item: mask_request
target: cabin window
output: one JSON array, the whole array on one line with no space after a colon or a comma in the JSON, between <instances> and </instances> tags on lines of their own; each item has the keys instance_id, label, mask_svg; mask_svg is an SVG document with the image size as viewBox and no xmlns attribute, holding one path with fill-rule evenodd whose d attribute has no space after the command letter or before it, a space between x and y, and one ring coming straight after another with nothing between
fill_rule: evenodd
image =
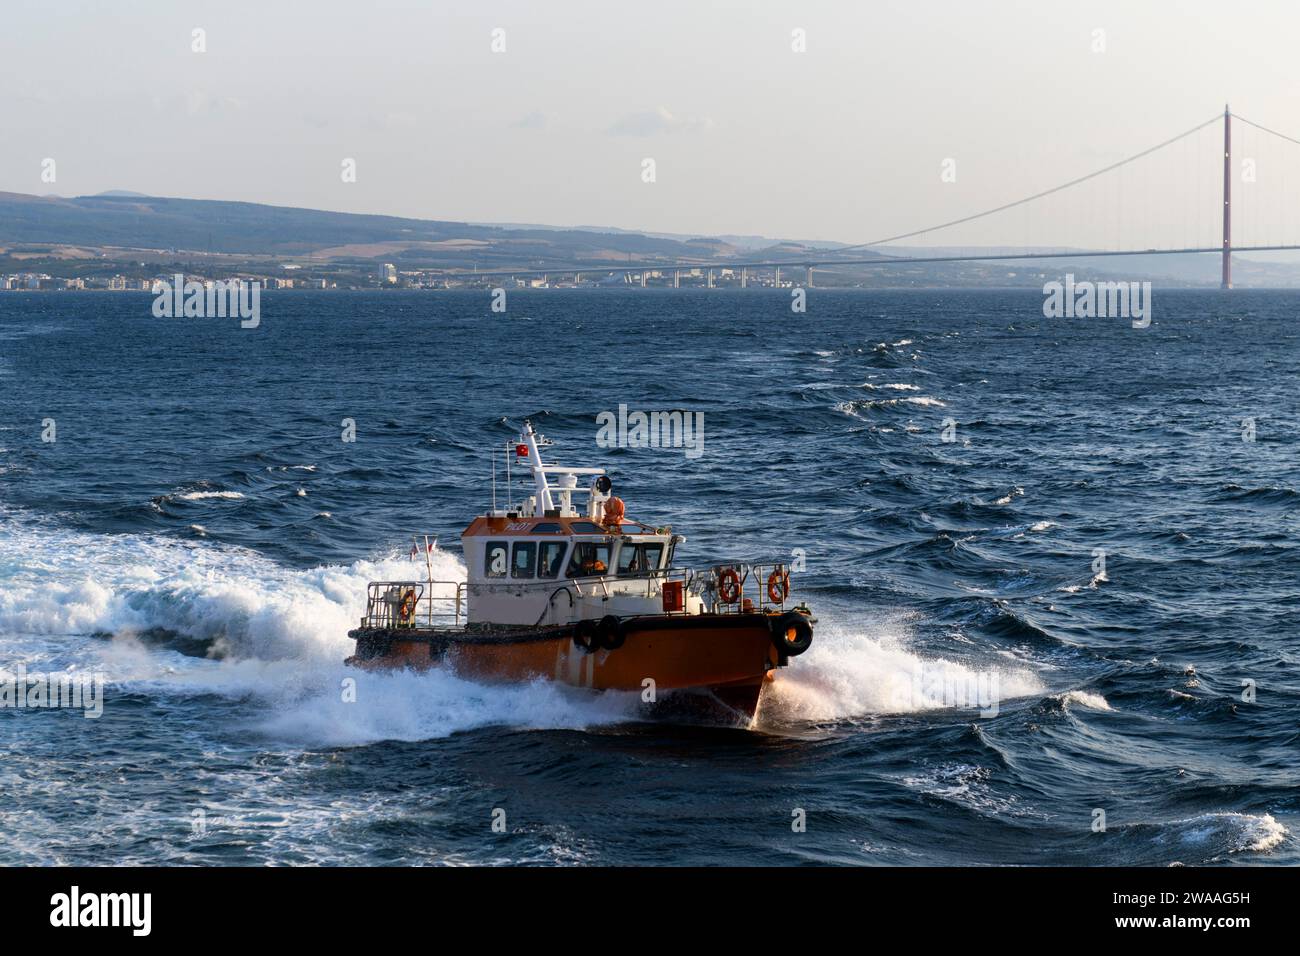
<instances>
[{"instance_id":1,"label":"cabin window","mask_svg":"<svg viewBox=\"0 0 1300 956\"><path fill-rule=\"evenodd\" d=\"M619 575L634 574L644 571L644 564L643 553L640 545L628 543L624 543L620 548L618 554L617 571Z\"/></svg>"},{"instance_id":2,"label":"cabin window","mask_svg":"<svg viewBox=\"0 0 1300 956\"><path fill-rule=\"evenodd\" d=\"M539 554L538 576L544 578L557 578L563 565L563 559L568 542L558 541L541 542Z\"/></svg>"},{"instance_id":3,"label":"cabin window","mask_svg":"<svg viewBox=\"0 0 1300 956\"><path fill-rule=\"evenodd\" d=\"M611 546L604 542L578 542L574 547L567 574L568 577L578 577L608 573L609 567Z\"/></svg>"},{"instance_id":4,"label":"cabin window","mask_svg":"<svg viewBox=\"0 0 1300 956\"><path fill-rule=\"evenodd\" d=\"M606 533L606 529L601 527L590 521L575 521L570 524L572 533L589 534L595 534Z\"/></svg>"},{"instance_id":5,"label":"cabin window","mask_svg":"<svg viewBox=\"0 0 1300 956\"><path fill-rule=\"evenodd\" d=\"M660 568L663 555L663 544L658 542L633 544L627 542L620 547L617 564L617 570L620 575L633 575L653 572Z\"/></svg>"},{"instance_id":6,"label":"cabin window","mask_svg":"<svg viewBox=\"0 0 1300 956\"><path fill-rule=\"evenodd\" d=\"M487 578L498 578L505 577L509 563L507 542L502 541L495 541L486 543L484 573Z\"/></svg>"},{"instance_id":7,"label":"cabin window","mask_svg":"<svg viewBox=\"0 0 1300 956\"><path fill-rule=\"evenodd\" d=\"M644 569L650 571L659 569L662 565L662 560L664 548L662 542L651 542L643 545L645 559L644 562Z\"/></svg>"},{"instance_id":8,"label":"cabin window","mask_svg":"<svg viewBox=\"0 0 1300 956\"><path fill-rule=\"evenodd\" d=\"M512 578L533 578L535 574L536 551L537 547L536 542L518 542L514 544L511 574Z\"/></svg>"},{"instance_id":9,"label":"cabin window","mask_svg":"<svg viewBox=\"0 0 1300 956\"><path fill-rule=\"evenodd\" d=\"M562 533L563 529L559 523L555 522L542 522L533 526L530 533L537 534Z\"/></svg>"}]
</instances>

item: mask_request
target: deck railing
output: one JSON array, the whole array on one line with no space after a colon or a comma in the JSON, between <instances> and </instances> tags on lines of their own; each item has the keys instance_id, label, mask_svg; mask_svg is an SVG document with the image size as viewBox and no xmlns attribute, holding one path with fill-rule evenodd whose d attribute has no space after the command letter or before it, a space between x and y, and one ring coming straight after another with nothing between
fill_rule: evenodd
<instances>
[{"instance_id":1,"label":"deck railing","mask_svg":"<svg viewBox=\"0 0 1300 956\"><path fill-rule=\"evenodd\" d=\"M461 627L466 620L465 583L453 581L384 581L369 583L366 612L361 621L362 627L387 628L416 628Z\"/></svg>"},{"instance_id":2,"label":"deck railing","mask_svg":"<svg viewBox=\"0 0 1300 956\"><path fill-rule=\"evenodd\" d=\"M626 596L652 598L663 598L662 613L671 615L688 613L687 593L698 593L699 573L690 568L667 568L633 574L609 575L592 575L574 578L560 578L543 581L521 582L525 591L542 587L550 591L546 607L537 623L554 622L564 616L558 612L572 609L580 599L594 597ZM568 596L568 603L559 600L563 594Z\"/></svg>"},{"instance_id":3,"label":"deck railing","mask_svg":"<svg viewBox=\"0 0 1300 956\"><path fill-rule=\"evenodd\" d=\"M782 562L748 564L738 563L716 565L709 569L705 578L704 589L716 613L747 613L784 610L790 594L789 568Z\"/></svg>"},{"instance_id":4,"label":"deck railing","mask_svg":"<svg viewBox=\"0 0 1300 956\"><path fill-rule=\"evenodd\" d=\"M663 584L670 581L682 581L684 586L688 585L695 572L686 568L670 568L636 573L624 573L616 575L597 575L566 579L566 583L572 585L579 596L588 596L598 589L603 596L610 595L610 585L615 584L619 594L633 594L642 593L647 597L655 596L662 591ZM587 594L583 593L583 586L588 588Z\"/></svg>"},{"instance_id":5,"label":"deck railing","mask_svg":"<svg viewBox=\"0 0 1300 956\"><path fill-rule=\"evenodd\" d=\"M475 588L516 588L525 592L547 589L551 594L539 623L557 613L556 597L568 591L570 607L583 598L618 594L650 598L665 595L664 613L687 613L686 594L699 594L713 613L749 613L784 610L789 599L789 568L783 563L731 563L699 571L687 568L670 568L629 575L595 575L576 578L518 581L503 579L499 583L475 585ZM365 628L461 628L467 621L467 601L469 585L462 581L382 581L369 583L366 612L360 623ZM679 586L680 603L670 610L669 599Z\"/></svg>"},{"instance_id":6,"label":"deck railing","mask_svg":"<svg viewBox=\"0 0 1300 956\"><path fill-rule=\"evenodd\" d=\"M572 577L562 575L554 578L536 579L516 579L504 577L478 582L470 586L475 594L496 591L551 591L568 587L579 597L589 597L595 594L606 596L614 594L642 594L647 597L657 595L665 582L680 581L686 586L701 573L687 568L669 568L643 572L611 574L591 574Z\"/></svg>"}]
</instances>

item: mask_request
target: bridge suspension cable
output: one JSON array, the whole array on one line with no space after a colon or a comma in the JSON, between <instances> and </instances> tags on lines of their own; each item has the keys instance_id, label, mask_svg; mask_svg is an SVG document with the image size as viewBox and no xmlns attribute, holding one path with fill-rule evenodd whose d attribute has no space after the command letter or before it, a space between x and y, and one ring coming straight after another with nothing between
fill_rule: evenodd
<instances>
[{"instance_id":1,"label":"bridge suspension cable","mask_svg":"<svg viewBox=\"0 0 1300 956\"><path fill-rule=\"evenodd\" d=\"M1286 176L1291 163L1253 155L1248 139L1239 141L1239 148L1246 156L1241 174L1242 183L1234 202L1229 199L1232 180L1237 178L1230 166L1230 156L1239 154L1227 141L1232 119L1288 143L1300 145L1300 140L1236 114L1225 107L1225 111L1157 144L1081 176L1001 205L948 221L862 243L833 247L807 248L801 253L761 259L692 260L627 262L621 265L604 260L581 263L551 263L532 269L502 269L491 274L527 275L584 270L626 271L749 268L865 266L885 264L1015 260L1103 256L1221 253L1224 260L1223 285L1230 288L1229 272L1232 252L1300 250L1300 243L1287 242L1286 213L1291 201ZM1099 250L1094 243L1064 251L1060 243L1055 244L1056 252L1036 250L1026 236L1022 251L916 257L873 252L864 259L843 254L863 250L970 223L1052 196L1120 169L1119 188L1111 202L1088 204L1096 220L1113 219L1119 238L1115 249ZM1182 141L1181 169L1191 169L1190 196L1181 203L1184 235L1181 242L1140 245L1123 240L1134 228L1149 231L1153 222L1168 224L1169 218L1151 201L1150 182L1131 182L1142 169L1126 170L1129 165ZM1189 138L1221 122L1225 123L1223 147L1215 145L1202 162L1196 159L1205 144ZM1282 199L1255 196L1256 169L1269 169L1269 185L1281 183ZM1136 213L1120 201L1127 181L1136 186L1139 198ZM1206 227L1221 220L1224 224L1222 244L1206 236ZM1231 243L1231 222L1237 222L1238 243ZM1281 233L1274 242L1268 230L1277 232L1280 215ZM1255 241L1249 244L1239 241L1243 231ZM1214 214L1208 224L1203 218L1208 211Z\"/></svg>"},{"instance_id":2,"label":"bridge suspension cable","mask_svg":"<svg viewBox=\"0 0 1300 956\"><path fill-rule=\"evenodd\" d=\"M1300 140L1274 130L1252 121L1234 112L1231 114L1233 118L1262 131L1268 133L1295 144L1300 145Z\"/></svg>"},{"instance_id":3,"label":"bridge suspension cable","mask_svg":"<svg viewBox=\"0 0 1300 956\"><path fill-rule=\"evenodd\" d=\"M1173 144L1223 119L1223 113L1217 113L1212 118L1160 143L1093 172L1032 195L977 213L939 224L863 243L835 248L836 253L862 249L898 241L981 219L1034 201L1083 183L1120 168ZM790 260L795 263L802 260Z\"/></svg>"}]
</instances>

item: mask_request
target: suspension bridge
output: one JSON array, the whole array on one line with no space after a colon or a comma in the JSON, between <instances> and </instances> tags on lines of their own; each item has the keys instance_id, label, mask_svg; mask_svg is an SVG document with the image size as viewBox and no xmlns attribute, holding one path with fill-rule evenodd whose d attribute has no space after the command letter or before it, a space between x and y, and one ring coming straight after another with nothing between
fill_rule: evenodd
<instances>
[{"instance_id":1,"label":"suspension bridge","mask_svg":"<svg viewBox=\"0 0 1300 956\"><path fill-rule=\"evenodd\" d=\"M854 245L809 249L786 255L750 258L633 261L537 262L533 268L446 271L446 279L581 277L583 273L623 277L623 281L644 286L651 276L678 287L684 274L702 277L711 288L720 271L743 287L759 272L774 273L779 286L781 270L804 270L804 282L811 287L815 269L894 267L920 264L1214 254L1221 256L1221 288L1231 289L1233 253L1300 251L1300 216L1287 217L1300 201L1300 140L1232 112L1226 105L1224 111L1174 136L1093 171L990 208ZM927 243L909 256L899 244L917 240ZM1236 158L1234 163L1234 126L1239 129ZM930 251L958 246L952 254Z\"/></svg>"}]
</instances>

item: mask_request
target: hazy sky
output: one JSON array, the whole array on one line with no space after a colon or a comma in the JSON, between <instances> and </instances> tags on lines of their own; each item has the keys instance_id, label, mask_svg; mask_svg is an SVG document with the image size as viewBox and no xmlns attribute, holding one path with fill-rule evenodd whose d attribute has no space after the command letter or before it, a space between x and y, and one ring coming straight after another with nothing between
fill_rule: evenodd
<instances>
[{"instance_id":1,"label":"hazy sky","mask_svg":"<svg viewBox=\"0 0 1300 956\"><path fill-rule=\"evenodd\" d=\"M605 225L650 230L863 241L965 214L1056 184L1153 145L1222 111L1226 99L1244 116L1300 137L1300 8L1295 3L956 1L723 2L460 2L225 0L217 2L6 0L0 10L0 190L78 195L110 189L457 220ZM1081 236L1055 234L1052 218L1004 220L931 238L933 242L1108 241L1106 217L1134 216L1129 233L1157 235L1180 215L1182 233L1213 242L1219 125L1169 151L1168 169L1196 169L1160 199L1169 171L1134 172L1127 186L1148 208L1082 193L1056 211ZM1278 171L1287 154L1278 146L1260 173ZM56 159L57 182L40 181L44 158ZM357 181L340 181L343 159L356 159ZM206 53L191 52L193 29L206 30ZM655 159L657 182L642 182L642 160ZM505 53L491 52L493 28L505 30ZM791 50L794 29L806 30L806 53ZM1297 171L1289 187L1300 200L1300 155L1289 156ZM942 163L955 159L956 182L941 182ZM1260 222L1269 225L1277 199L1260 205ZM1102 29L1106 51L1093 51Z\"/></svg>"}]
</instances>

